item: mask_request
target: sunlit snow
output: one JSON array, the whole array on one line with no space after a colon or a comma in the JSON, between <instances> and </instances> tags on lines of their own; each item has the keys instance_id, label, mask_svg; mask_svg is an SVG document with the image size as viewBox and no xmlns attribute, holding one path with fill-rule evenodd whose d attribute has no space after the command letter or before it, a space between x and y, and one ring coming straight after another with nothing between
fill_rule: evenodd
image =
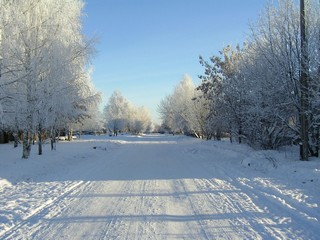
<instances>
[{"instance_id":1,"label":"sunlit snow","mask_svg":"<svg viewBox=\"0 0 320 240\"><path fill-rule=\"evenodd\" d=\"M133 136L129 135L119 135L118 137L100 136L85 136L72 142L59 142L56 151L50 151L50 145L45 145L43 156L37 156L34 148L29 160L21 160L21 149L14 149L11 144L0 145L0 239L7 239L320 239L319 220L320 214L319 159L315 158L308 162L302 162L297 159L297 149L287 147L278 151L255 151L245 145L231 144L226 140L221 142L207 141L182 136L156 135Z\"/></svg>"}]
</instances>

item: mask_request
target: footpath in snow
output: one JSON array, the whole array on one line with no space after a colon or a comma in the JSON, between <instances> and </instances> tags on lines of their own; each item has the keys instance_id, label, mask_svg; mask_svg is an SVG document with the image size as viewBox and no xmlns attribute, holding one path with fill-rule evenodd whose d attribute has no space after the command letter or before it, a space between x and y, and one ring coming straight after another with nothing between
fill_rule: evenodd
<instances>
[{"instance_id":1,"label":"footpath in snow","mask_svg":"<svg viewBox=\"0 0 320 240\"><path fill-rule=\"evenodd\" d=\"M34 148L30 160L21 160L21 148L16 149L10 144L0 145L0 239L320 239L320 191L319 187L320 159L314 158L307 162L300 162L294 149L289 148L278 151L254 151L247 146L222 142L207 141L179 136L154 135L134 136L125 135L116 137L98 136L86 136L73 142L59 142L56 151L49 151L49 145L45 146L44 156L37 156Z\"/></svg>"}]
</instances>

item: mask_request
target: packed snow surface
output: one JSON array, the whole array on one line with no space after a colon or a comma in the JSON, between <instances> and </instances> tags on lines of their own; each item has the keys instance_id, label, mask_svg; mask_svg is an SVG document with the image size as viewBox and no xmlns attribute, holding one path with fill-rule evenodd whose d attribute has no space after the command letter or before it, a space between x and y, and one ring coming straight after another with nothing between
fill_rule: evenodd
<instances>
[{"instance_id":1,"label":"packed snow surface","mask_svg":"<svg viewBox=\"0 0 320 240\"><path fill-rule=\"evenodd\" d=\"M97 136L85 136L73 142L59 142L56 151L49 151L49 145L45 145L44 156L36 156L36 145L29 160L21 159L21 148L14 149L11 144L0 145L0 239L320 239L320 192L319 188L320 160L316 157L307 162L300 162L295 148L287 148L276 151L255 151L244 145L232 144L227 141L218 142L202 140L179 136L157 135L133 136L126 135L117 137Z\"/></svg>"}]
</instances>

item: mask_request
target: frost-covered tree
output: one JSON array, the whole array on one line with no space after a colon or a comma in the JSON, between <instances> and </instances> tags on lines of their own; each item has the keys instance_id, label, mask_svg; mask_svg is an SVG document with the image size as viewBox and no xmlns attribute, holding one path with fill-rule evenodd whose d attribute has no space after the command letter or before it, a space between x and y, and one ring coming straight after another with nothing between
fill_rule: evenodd
<instances>
[{"instance_id":1,"label":"frost-covered tree","mask_svg":"<svg viewBox=\"0 0 320 240\"><path fill-rule=\"evenodd\" d=\"M259 57L251 46L246 45L242 50L238 46L235 50L229 45L221 51L221 56L215 56L211 58L209 63L201 59L202 66L205 66L205 74L201 76L202 82L198 88L203 92L203 96L210 102L210 111L208 119L208 124L218 130L229 133L231 140L236 138L239 143L245 141L254 147L269 148L275 148L287 142L288 127L283 122L287 117L280 109L279 100L284 97L286 93L283 87L274 88L279 84L282 87L281 78L275 78L274 73L272 68L268 69L265 68L266 63ZM279 109L278 115L276 115L275 109Z\"/></svg>"},{"instance_id":2,"label":"frost-covered tree","mask_svg":"<svg viewBox=\"0 0 320 240\"><path fill-rule=\"evenodd\" d=\"M119 91L115 91L111 96L107 104L104 108L104 116L106 120L106 128L115 135L117 135L119 131L126 131L127 123L128 125L129 113L129 103L122 95Z\"/></svg>"},{"instance_id":3,"label":"frost-covered tree","mask_svg":"<svg viewBox=\"0 0 320 240\"><path fill-rule=\"evenodd\" d=\"M119 132L130 132L136 134L142 133L150 131L152 124L149 111L144 107L137 108L131 103L126 99L125 99L119 91L115 91L111 96L107 104L104 108L104 118L106 122L106 128L116 136Z\"/></svg>"},{"instance_id":4,"label":"frost-covered tree","mask_svg":"<svg viewBox=\"0 0 320 240\"><path fill-rule=\"evenodd\" d=\"M12 1L0 1L1 15L0 27L1 31L1 70L0 99L6 99L1 102L3 109L3 122L16 136L18 131L23 131L23 158L28 158L31 148L31 143L35 135L38 135L39 149L41 155L41 138L43 133L51 130L53 139L55 136L54 129L78 120L84 116L90 107L96 105L100 97L92 85L87 66L92 49L91 43L85 39L81 32L81 12L84 4L81 0L67 1L40 0Z\"/></svg>"},{"instance_id":5,"label":"frost-covered tree","mask_svg":"<svg viewBox=\"0 0 320 240\"><path fill-rule=\"evenodd\" d=\"M165 98L161 101L158 110L159 114L160 113L163 123L173 132L188 134L193 134L198 137L203 137L205 133L204 126L204 116L206 111L204 107L204 103L203 99L199 98L200 94L197 90L190 76L185 75L180 82L175 88L173 93Z\"/></svg>"},{"instance_id":6,"label":"frost-covered tree","mask_svg":"<svg viewBox=\"0 0 320 240\"><path fill-rule=\"evenodd\" d=\"M223 130L227 127L231 136L236 136L239 142L244 140L253 146L268 149L273 149L285 144L299 142L301 134L301 115L306 113L309 123L308 133L309 137L309 153L316 156L319 151L319 52L320 47L319 20L319 1L309 1L306 5L306 40L301 40L300 15L300 9L293 0L279 0L276 6L270 4L265 8L256 25L252 26L252 32L248 41L240 48L233 49L229 46L223 49L220 56L210 57L210 63L201 59L200 63L204 66L205 72L201 77L202 83L198 88L202 91L204 97L209 100L210 108L208 122L210 126L221 126ZM306 89L301 84L300 78L302 71L301 64L304 60L308 66L307 74L308 88ZM307 90L307 110L301 108L301 90ZM303 43L307 44L307 58L302 56L301 47ZM221 125L215 123L218 118Z\"/></svg>"},{"instance_id":7,"label":"frost-covered tree","mask_svg":"<svg viewBox=\"0 0 320 240\"><path fill-rule=\"evenodd\" d=\"M152 129L152 124L150 114L147 108L145 107L139 107L135 109L134 110L133 123L131 129L130 129L132 133L138 134L146 132L150 132Z\"/></svg>"},{"instance_id":8,"label":"frost-covered tree","mask_svg":"<svg viewBox=\"0 0 320 240\"><path fill-rule=\"evenodd\" d=\"M95 134L99 134L103 132L105 130L105 126L104 122L103 115L99 110L97 107L95 108L91 108L88 113L88 117L86 117L80 121L72 125L72 129L77 132L78 132L79 138L84 131L94 132Z\"/></svg>"},{"instance_id":9,"label":"frost-covered tree","mask_svg":"<svg viewBox=\"0 0 320 240\"><path fill-rule=\"evenodd\" d=\"M300 105L299 94L299 74L300 51L298 46L300 45L299 28L299 12L293 1L285 1L279 1L279 7L269 6L266 8L257 25L253 30L252 35L253 40L250 47L255 56L253 58L260 64L253 66L251 72L264 72L261 81L256 81L264 90L262 92L265 97L264 101L270 108L269 112L273 112L274 118L283 120L277 125L286 125L299 135L299 124L292 124L297 122L297 120L292 121L291 119L298 119ZM258 65L263 66L261 70L257 69ZM278 93L277 97L274 93ZM255 78L258 78L255 73Z\"/></svg>"},{"instance_id":10,"label":"frost-covered tree","mask_svg":"<svg viewBox=\"0 0 320 240\"><path fill-rule=\"evenodd\" d=\"M205 107L207 109L205 129L207 138L221 139L221 135L225 125L226 125L228 119L224 119L225 115L224 113L225 111L223 104L222 83L225 77L222 68L223 62L221 58L222 57L214 56L210 58L210 62L206 61L200 56L200 63L204 68L204 74L199 76L201 83L197 88L201 93L200 97L204 99Z\"/></svg>"},{"instance_id":11,"label":"frost-covered tree","mask_svg":"<svg viewBox=\"0 0 320 240\"><path fill-rule=\"evenodd\" d=\"M273 79L280 79L282 84L274 85L276 88L285 87L286 91L283 96L286 100L284 102L287 108L291 110L290 116L291 120L284 119L284 123L286 123L295 134L294 138L300 142L303 130L302 116L306 116L309 126L307 130L309 137L309 153L312 155L317 155L319 143L319 137L317 137L319 130L319 76L318 72L319 66L319 1L308 1L305 7L306 14L305 19L306 30L304 35L305 39L301 39L302 31L300 24L301 17L299 8L294 1L288 0L280 0L277 7L269 6L265 11L265 15L262 16L258 25L254 30L252 35L255 48L261 59L265 60L265 69L274 69ZM307 89L300 80L301 74L307 74ZM302 64L309 66L307 72L301 68ZM301 45L305 45L306 52L304 54L301 50Z\"/></svg>"}]
</instances>

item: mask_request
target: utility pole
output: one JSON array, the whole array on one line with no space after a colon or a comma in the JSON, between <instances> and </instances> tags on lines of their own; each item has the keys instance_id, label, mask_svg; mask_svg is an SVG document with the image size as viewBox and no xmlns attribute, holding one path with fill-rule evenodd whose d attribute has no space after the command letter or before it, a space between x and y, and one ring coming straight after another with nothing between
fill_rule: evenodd
<instances>
[{"instance_id":1,"label":"utility pole","mask_svg":"<svg viewBox=\"0 0 320 240\"><path fill-rule=\"evenodd\" d=\"M300 0L300 17L301 51L301 56L300 63L301 61L300 78L301 100L300 107L300 122L301 126L300 133L301 140L300 151L300 157L302 161L308 161L309 153L309 140L308 136L309 122L308 116L309 106L309 93L308 74L309 70L307 44L308 46L308 42L306 34L306 17L305 0Z\"/></svg>"}]
</instances>

